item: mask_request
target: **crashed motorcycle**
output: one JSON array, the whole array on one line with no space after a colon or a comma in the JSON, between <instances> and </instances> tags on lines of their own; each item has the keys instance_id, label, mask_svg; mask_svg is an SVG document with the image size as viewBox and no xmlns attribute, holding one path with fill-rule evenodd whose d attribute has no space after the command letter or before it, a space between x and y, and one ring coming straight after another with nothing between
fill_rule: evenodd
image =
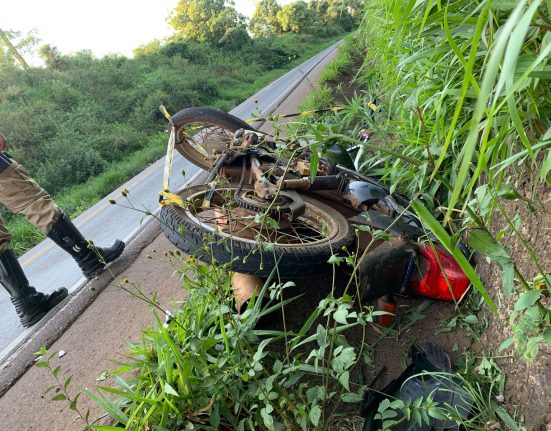
<instances>
[{"instance_id":1,"label":"crashed motorcycle","mask_svg":"<svg viewBox=\"0 0 551 431\"><path fill-rule=\"evenodd\" d=\"M194 164L209 172L204 184L187 187L173 195L166 193L160 216L165 235L179 249L204 261L230 263L232 271L267 277L276 266L278 275L283 278L303 277L327 268L332 257L356 251L357 256L363 256L358 265L366 300L394 293L419 292L438 299L457 300L463 295L470 283L451 256L431 242L424 242L431 237L416 216L408 210L409 200L380 182L357 171L353 159L361 146L347 149L335 143L314 151L312 146L278 140L256 130L249 124L227 113L207 108L187 108L172 116L170 137L176 150ZM390 241L376 240L372 234L376 231L389 233ZM370 249L364 253L367 243Z\"/></svg>"}]
</instances>

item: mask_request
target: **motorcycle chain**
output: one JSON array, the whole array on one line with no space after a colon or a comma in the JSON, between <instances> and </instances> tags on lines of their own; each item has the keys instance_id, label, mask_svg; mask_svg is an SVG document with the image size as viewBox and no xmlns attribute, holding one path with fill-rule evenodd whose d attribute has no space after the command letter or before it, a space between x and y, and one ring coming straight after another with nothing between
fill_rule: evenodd
<instances>
[{"instance_id":1,"label":"motorcycle chain","mask_svg":"<svg viewBox=\"0 0 551 431\"><path fill-rule=\"evenodd\" d=\"M272 217L276 217L282 214L286 214L292 211L289 206L281 208L282 207L270 208L271 203L267 203L265 206L261 205L256 205L244 199L239 193L235 193L233 199L234 203L238 206L245 209L255 212L262 213L266 213L268 210L268 216Z\"/></svg>"}]
</instances>

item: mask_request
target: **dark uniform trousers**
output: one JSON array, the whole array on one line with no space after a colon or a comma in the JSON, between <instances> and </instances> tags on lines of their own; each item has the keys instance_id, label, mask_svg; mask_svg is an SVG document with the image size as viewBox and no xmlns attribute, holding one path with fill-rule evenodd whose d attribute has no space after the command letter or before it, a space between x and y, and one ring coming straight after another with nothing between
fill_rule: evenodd
<instances>
[{"instance_id":1,"label":"dark uniform trousers","mask_svg":"<svg viewBox=\"0 0 551 431\"><path fill-rule=\"evenodd\" d=\"M24 215L28 220L32 224L45 233L49 232L54 224L57 220L60 213L59 209L52 199L29 175L25 169L5 152L0 152L0 203L7 207L11 212ZM0 218L0 252L5 251L10 248L11 235L8 231L1 217Z\"/></svg>"}]
</instances>

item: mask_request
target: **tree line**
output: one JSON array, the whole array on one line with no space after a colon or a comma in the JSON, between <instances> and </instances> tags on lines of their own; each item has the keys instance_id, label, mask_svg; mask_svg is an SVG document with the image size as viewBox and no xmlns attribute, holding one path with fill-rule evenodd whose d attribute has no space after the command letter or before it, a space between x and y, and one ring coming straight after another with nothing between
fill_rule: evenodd
<instances>
[{"instance_id":1,"label":"tree line","mask_svg":"<svg viewBox=\"0 0 551 431\"><path fill-rule=\"evenodd\" d=\"M177 6L169 17L169 21L173 28L183 36L190 39L219 43L242 43L250 38L251 33L253 37L264 37L287 33L326 32L351 31L360 20L363 1L357 0L311 0L307 3L301 0L281 6L276 0L261 0L256 3L255 11L249 21L235 10L233 1L223 0L180 0Z\"/></svg>"}]
</instances>

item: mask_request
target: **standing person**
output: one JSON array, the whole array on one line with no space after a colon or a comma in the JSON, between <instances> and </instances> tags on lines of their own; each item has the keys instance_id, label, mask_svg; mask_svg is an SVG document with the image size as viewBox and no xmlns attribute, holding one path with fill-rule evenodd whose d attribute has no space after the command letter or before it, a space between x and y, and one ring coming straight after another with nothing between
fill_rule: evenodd
<instances>
[{"instance_id":1,"label":"standing person","mask_svg":"<svg viewBox=\"0 0 551 431\"><path fill-rule=\"evenodd\" d=\"M0 132L0 202L12 212L24 215L33 224L73 257L86 277L90 278L99 274L106 266L121 255L125 247L125 243L117 239L112 246L104 248L94 247L85 239L66 214L62 212L52 199L28 174L25 169L5 152L7 141L4 135ZM0 283L8 292L23 327L28 327L36 323L51 309L61 302L68 294L67 288L62 287L49 294L38 292L29 283L11 247L11 236L0 216Z\"/></svg>"}]
</instances>

